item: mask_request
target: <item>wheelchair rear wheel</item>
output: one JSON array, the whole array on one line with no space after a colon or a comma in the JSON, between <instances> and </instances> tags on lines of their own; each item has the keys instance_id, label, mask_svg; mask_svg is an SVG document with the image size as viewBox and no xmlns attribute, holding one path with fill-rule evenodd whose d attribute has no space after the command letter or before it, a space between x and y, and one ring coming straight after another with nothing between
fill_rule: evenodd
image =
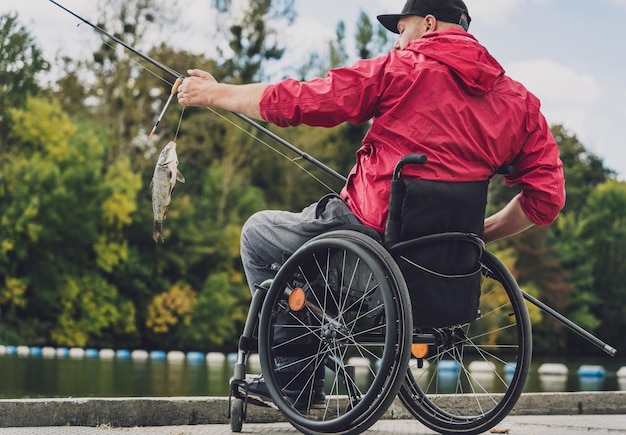
<instances>
[{"instance_id":1,"label":"wheelchair rear wheel","mask_svg":"<svg viewBox=\"0 0 626 435\"><path fill-rule=\"evenodd\" d=\"M403 383L410 355L411 311L408 292L395 262L382 246L372 239L354 231L334 231L313 239L293 254L279 270L264 301L259 324L259 357L266 384L274 403L291 423L302 432L312 434L332 433L353 434L363 432L379 419L394 399Z\"/></svg>"},{"instance_id":2,"label":"wheelchair rear wheel","mask_svg":"<svg viewBox=\"0 0 626 435\"><path fill-rule=\"evenodd\" d=\"M414 353L418 353L417 358L411 360L404 384L400 392L400 399L405 406L419 421L437 432L451 434L477 434L487 431L500 422L509 412L515 404L523 390L529 369L532 350L532 336L530 320L527 308L516 281L505 266L491 252L485 251L481 260L483 277L481 287L480 311L476 320L464 325L426 330L415 330L413 338Z\"/></svg>"}]
</instances>

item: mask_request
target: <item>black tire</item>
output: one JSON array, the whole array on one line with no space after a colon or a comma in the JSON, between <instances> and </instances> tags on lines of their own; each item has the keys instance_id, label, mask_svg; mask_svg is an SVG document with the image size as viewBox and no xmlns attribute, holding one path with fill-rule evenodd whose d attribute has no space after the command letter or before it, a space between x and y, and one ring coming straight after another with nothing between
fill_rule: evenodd
<instances>
[{"instance_id":1,"label":"black tire","mask_svg":"<svg viewBox=\"0 0 626 435\"><path fill-rule=\"evenodd\" d=\"M532 334L529 314L517 283L507 268L491 252L485 251L482 258L483 274L480 305L481 316L471 323L454 328L441 328L429 332L441 338L441 347L431 346L428 356L422 359L424 367L417 368L418 360L412 359L399 398L412 415L432 430L447 434L478 434L488 431L506 417L517 401L524 387L529 370L532 351ZM420 342L420 335L426 336L427 331L414 331L413 343Z\"/></svg>"},{"instance_id":2,"label":"black tire","mask_svg":"<svg viewBox=\"0 0 626 435\"><path fill-rule=\"evenodd\" d=\"M393 260L378 243L366 236L352 231L341 231L322 235L304 245L285 262L276 275L264 302L259 323L259 358L267 386L274 402L291 424L304 433L313 434L335 433L352 434L363 432L378 420L391 404L403 383L410 355L411 309L406 286ZM321 367L325 367L325 397L315 405L312 384ZM306 305L299 311L289 306L287 295L297 287L306 295ZM355 366L353 358L369 363L363 366ZM293 362L285 356L296 354L299 361Z\"/></svg>"},{"instance_id":3,"label":"black tire","mask_svg":"<svg viewBox=\"0 0 626 435\"><path fill-rule=\"evenodd\" d=\"M243 421L243 410L244 404L242 399L238 398L233 398L231 402L230 416L231 432L238 433L242 431Z\"/></svg>"}]
</instances>

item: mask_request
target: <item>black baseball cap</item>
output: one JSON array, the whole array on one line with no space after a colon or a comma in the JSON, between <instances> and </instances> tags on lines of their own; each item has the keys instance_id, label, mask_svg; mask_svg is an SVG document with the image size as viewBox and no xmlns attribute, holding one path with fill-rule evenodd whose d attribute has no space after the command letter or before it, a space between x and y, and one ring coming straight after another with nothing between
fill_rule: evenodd
<instances>
[{"instance_id":1,"label":"black baseball cap","mask_svg":"<svg viewBox=\"0 0 626 435\"><path fill-rule=\"evenodd\" d=\"M462 0L408 0L400 14L379 15L377 18L384 27L394 33L399 33L397 26L399 21L402 17L414 15L424 17L429 14L434 16L438 20L451 23L460 24L467 32L471 20L467 7ZM463 19L463 15L467 16L467 20Z\"/></svg>"}]
</instances>

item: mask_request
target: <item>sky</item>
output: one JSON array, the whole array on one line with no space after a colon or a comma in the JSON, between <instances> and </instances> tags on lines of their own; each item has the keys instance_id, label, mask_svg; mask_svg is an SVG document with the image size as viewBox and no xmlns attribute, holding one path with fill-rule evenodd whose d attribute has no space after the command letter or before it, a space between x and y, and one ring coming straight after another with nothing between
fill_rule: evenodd
<instances>
[{"instance_id":1,"label":"sky","mask_svg":"<svg viewBox=\"0 0 626 435\"><path fill-rule=\"evenodd\" d=\"M617 172L620 179L626 182L626 37L623 32L626 10L626 0L465 0L472 18L470 31L504 67L508 75L521 82L541 100L543 112L550 124L562 124L570 134L576 135L585 148L602 159L605 166ZM405 0L295 0L298 17L294 25L284 31L287 50L280 66L283 75L289 75L291 67L298 67L304 62L304 54L314 50L323 52L328 41L333 39L338 21L345 21L347 39L352 41L358 16L362 10L375 22L376 14L399 13ZM47 0L22 0L15 2L4 0L0 6L0 14L12 11L17 12L20 21L36 39L46 58L52 61L57 55L88 56L98 44L98 37L94 31ZM210 0L179 0L180 28L165 36L171 45L210 56L214 49L214 19L211 14ZM56 0L62 5L93 22L99 22L93 0ZM155 38L162 38L161 29L155 29Z\"/></svg>"}]
</instances>

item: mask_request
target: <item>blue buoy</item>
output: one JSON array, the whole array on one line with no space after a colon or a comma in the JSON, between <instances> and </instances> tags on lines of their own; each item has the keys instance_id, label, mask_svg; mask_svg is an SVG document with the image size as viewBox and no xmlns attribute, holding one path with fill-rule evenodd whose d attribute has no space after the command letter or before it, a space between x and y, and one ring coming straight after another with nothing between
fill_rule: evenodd
<instances>
[{"instance_id":1,"label":"blue buoy","mask_svg":"<svg viewBox=\"0 0 626 435\"><path fill-rule=\"evenodd\" d=\"M186 354L187 361L192 362L204 362L205 358L205 355L201 352L191 351Z\"/></svg>"},{"instance_id":2,"label":"blue buoy","mask_svg":"<svg viewBox=\"0 0 626 435\"><path fill-rule=\"evenodd\" d=\"M115 352L115 357L118 359L129 359L130 357L130 351L125 349L120 349Z\"/></svg>"},{"instance_id":3,"label":"blue buoy","mask_svg":"<svg viewBox=\"0 0 626 435\"><path fill-rule=\"evenodd\" d=\"M600 378L605 376L606 372L603 366L597 365L581 365L578 371L578 377L593 377Z\"/></svg>"},{"instance_id":4,"label":"blue buoy","mask_svg":"<svg viewBox=\"0 0 626 435\"><path fill-rule=\"evenodd\" d=\"M14 345L7 345L6 348L6 354L9 355L16 355L17 353L17 347Z\"/></svg>"},{"instance_id":5,"label":"blue buoy","mask_svg":"<svg viewBox=\"0 0 626 435\"><path fill-rule=\"evenodd\" d=\"M505 375L513 375L515 372L517 363L513 362L508 362L510 363L506 363L504 367L504 371Z\"/></svg>"},{"instance_id":6,"label":"blue buoy","mask_svg":"<svg viewBox=\"0 0 626 435\"><path fill-rule=\"evenodd\" d=\"M154 351L150 351L149 356L150 360L162 361L166 359L166 354L164 351L158 350L152 350Z\"/></svg>"},{"instance_id":7,"label":"blue buoy","mask_svg":"<svg viewBox=\"0 0 626 435\"><path fill-rule=\"evenodd\" d=\"M87 349L85 349L85 358L98 358L99 354L99 352L97 349L89 348Z\"/></svg>"},{"instance_id":8,"label":"blue buoy","mask_svg":"<svg viewBox=\"0 0 626 435\"><path fill-rule=\"evenodd\" d=\"M227 354L226 359L229 364L234 364L237 362L238 358L238 353L233 352Z\"/></svg>"},{"instance_id":9,"label":"blue buoy","mask_svg":"<svg viewBox=\"0 0 626 435\"><path fill-rule=\"evenodd\" d=\"M458 361L452 360L441 360L438 364L438 371L443 372L458 372L460 368L460 364Z\"/></svg>"},{"instance_id":10,"label":"blue buoy","mask_svg":"<svg viewBox=\"0 0 626 435\"><path fill-rule=\"evenodd\" d=\"M30 356L33 357L40 357L42 354L42 348L38 346L32 346L30 349Z\"/></svg>"}]
</instances>

